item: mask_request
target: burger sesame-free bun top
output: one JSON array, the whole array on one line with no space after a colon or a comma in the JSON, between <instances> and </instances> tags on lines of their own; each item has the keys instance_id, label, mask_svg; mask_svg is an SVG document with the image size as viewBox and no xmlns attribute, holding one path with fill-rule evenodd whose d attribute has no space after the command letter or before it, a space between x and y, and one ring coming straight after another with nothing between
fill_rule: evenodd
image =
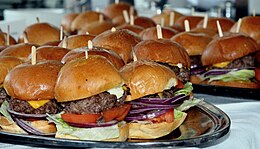
<instances>
[{"instance_id":1,"label":"burger sesame-free bun top","mask_svg":"<svg viewBox=\"0 0 260 149\"><path fill-rule=\"evenodd\" d=\"M93 55L89 55L88 59L82 58L76 59L65 64L62 68L59 74L58 79L56 83L55 90L55 96L58 102L62 102L71 101L77 100L89 97L119 86L123 84L123 80L117 69L105 58L103 56Z\"/></svg>"},{"instance_id":2,"label":"burger sesame-free bun top","mask_svg":"<svg viewBox=\"0 0 260 149\"><path fill-rule=\"evenodd\" d=\"M86 46L88 46L88 40L90 40L94 39L95 36L93 35L89 35L83 34L81 35L74 35L68 36L68 37L63 39L59 44L58 46L61 47L65 44L63 43L66 42L66 48L68 49L72 49L70 50Z\"/></svg>"},{"instance_id":3,"label":"burger sesame-free bun top","mask_svg":"<svg viewBox=\"0 0 260 149\"><path fill-rule=\"evenodd\" d=\"M233 20L226 18L208 18L207 27L208 28L216 31L218 30L217 27L217 23L215 22L219 21L220 24L223 32L226 32L230 30L231 28L235 23ZM197 24L197 28L202 28L203 26L203 24L204 20L202 20Z\"/></svg>"},{"instance_id":4,"label":"burger sesame-free bun top","mask_svg":"<svg viewBox=\"0 0 260 149\"><path fill-rule=\"evenodd\" d=\"M157 32L157 28L155 27L149 27L151 28L147 28L140 33L141 38L144 40L154 40L158 39ZM167 27L163 27L161 28L162 30L162 37L165 39L169 39L178 33L177 31L171 28Z\"/></svg>"}]
</instances>

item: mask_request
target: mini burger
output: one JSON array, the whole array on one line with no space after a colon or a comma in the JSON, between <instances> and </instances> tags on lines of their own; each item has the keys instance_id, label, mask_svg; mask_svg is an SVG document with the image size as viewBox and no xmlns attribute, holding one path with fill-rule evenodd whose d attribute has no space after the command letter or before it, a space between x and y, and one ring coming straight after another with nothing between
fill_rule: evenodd
<instances>
[{"instance_id":1,"label":"mini burger","mask_svg":"<svg viewBox=\"0 0 260 149\"><path fill-rule=\"evenodd\" d=\"M84 140L109 141L125 141L128 136L128 129L126 123L122 122L130 109L130 104L125 103L126 94L123 79L117 69L104 57L96 55L89 55L87 59L85 58L76 59L65 64L60 71L55 88L55 96L57 100L64 108L62 113L55 115L49 115L49 120L55 122L57 129L56 138L63 138Z\"/></svg>"},{"instance_id":2,"label":"mini burger","mask_svg":"<svg viewBox=\"0 0 260 149\"><path fill-rule=\"evenodd\" d=\"M207 81L207 83L211 85L224 86L244 88L259 88L259 82L255 78L255 70L254 72L255 64L254 60L256 52L259 51L256 41L249 37L250 36L246 36L236 33L227 33L222 37L217 37L212 40L205 49L202 54L201 60L203 65L208 67L208 71L201 75L200 78L203 81Z\"/></svg>"},{"instance_id":3,"label":"mini burger","mask_svg":"<svg viewBox=\"0 0 260 149\"><path fill-rule=\"evenodd\" d=\"M131 101L131 108L128 114L125 119L128 123L129 127L129 139L155 139L169 134L181 125L185 119L187 114L181 111L187 110L190 107L197 104L201 100L192 99L190 95L192 90L191 84L186 84L184 87L178 79L173 71L168 68L164 66L154 62L142 61L135 61L124 66L120 71L125 81L126 85L129 89L129 93L127 94L126 101Z\"/></svg>"},{"instance_id":4,"label":"mini burger","mask_svg":"<svg viewBox=\"0 0 260 149\"><path fill-rule=\"evenodd\" d=\"M52 135L56 132L56 128L54 124L49 123L46 119L46 113L55 114L59 112L59 107L57 103L54 99L54 89L58 74L59 71L62 66L61 62L55 61L42 61L34 65L27 63L22 64L17 66L10 71L5 78L4 83L4 88L8 94L11 98L6 108L6 109L12 117L16 124L29 134L42 135Z\"/></svg>"}]
</instances>

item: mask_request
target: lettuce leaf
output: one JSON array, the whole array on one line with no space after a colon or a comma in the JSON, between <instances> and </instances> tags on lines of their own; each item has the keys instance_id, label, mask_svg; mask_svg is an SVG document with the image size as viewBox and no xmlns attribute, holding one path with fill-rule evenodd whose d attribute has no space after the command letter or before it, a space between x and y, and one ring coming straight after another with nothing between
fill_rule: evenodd
<instances>
[{"instance_id":1,"label":"lettuce leaf","mask_svg":"<svg viewBox=\"0 0 260 149\"><path fill-rule=\"evenodd\" d=\"M57 130L56 135L69 135L80 139L81 140L92 140L99 141L107 139L115 138L119 137L119 130L118 125L122 124L123 126L124 124L124 122L111 126L105 127L87 128L78 128L70 126L65 122L62 120L61 115L63 113L58 113L60 114L52 115L47 114L49 122L53 122L56 124Z\"/></svg>"},{"instance_id":2,"label":"lettuce leaf","mask_svg":"<svg viewBox=\"0 0 260 149\"><path fill-rule=\"evenodd\" d=\"M198 105L196 104L200 104L198 103L204 100L203 99L199 99L194 97L188 100L185 100L180 106L176 108L176 110L183 111L185 111L192 107Z\"/></svg>"},{"instance_id":3,"label":"lettuce leaf","mask_svg":"<svg viewBox=\"0 0 260 149\"><path fill-rule=\"evenodd\" d=\"M7 110L7 108L9 104L6 100L2 103L2 104L0 108L0 113L9 120L9 121L14 122L11 116Z\"/></svg>"},{"instance_id":4,"label":"lettuce leaf","mask_svg":"<svg viewBox=\"0 0 260 149\"><path fill-rule=\"evenodd\" d=\"M190 95L190 93L191 93L193 89L192 84L191 82L187 82L184 86L184 88L175 92L174 95L180 95L181 94Z\"/></svg>"},{"instance_id":5,"label":"lettuce leaf","mask_svg":"<svg viewBox=\"0 0 260 149\"><path fill-rule=\"evenodd\" d=\"M182 117L184 113L185 112L180 111L176 109L174 109L174 119L178 119Z\"/></svg>"},{"instance_id":6,"label":"lettuce leaf","mask_svg":"<svg viewBox=\"0 0 260 149\"><path fill-rule=\"evenodd\" d=\"M232 71L226 74L220 75L211 75L206 77L202 77L203 80L208 79L209 79L209 83L210 82L218 80L226 82L231 81L250 81L251 78L255 77L255 73L254 70L250 70L242 69L243 70L233 71Z\"/></svg>"}]
</instances>

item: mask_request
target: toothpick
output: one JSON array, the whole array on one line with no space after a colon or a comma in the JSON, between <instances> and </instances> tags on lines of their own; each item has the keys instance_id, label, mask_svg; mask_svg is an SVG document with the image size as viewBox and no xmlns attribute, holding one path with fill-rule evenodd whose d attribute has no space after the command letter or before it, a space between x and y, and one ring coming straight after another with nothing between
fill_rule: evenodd
<instances>
[{"instance_id":1,"label":"toothpick","mask_svg":"<svg viewBox=\"0 0 260 149\"><path fill-rule=\"evenodd\" d=\"M205 14L203 22L203 28L207 28L208 18L208 14Z\"/></svg>"},{"instance_id":2,"label":"toothpick","mask_svg":"<svg viewBox=\"0 0 260 149\"><path fill-rule=\"evenodd\" d=\"M132 15L130 15L130 25L134 25L134 16Z\"/></svg>"},{"instance_id":3,"label":"toothpick","mask_svg":"<svg viewBox=\"0 0 260 149\"><path fill-rule=\"evenodd\" d=\"M164 21L165 23L164 18L161 18L161 23L160 23L162 28L163 26L164 28Z\"/></svg>"},{"instance_id":4,"label":"toothpick","mask_svg":"<svg viewBox=\"0 0 260 149\"><path fill-rule=\"evenodd\" d=\"M173 26L174 25L174 21L175 13L174 12L170 12L170 19L169 26Z\"/></svg>"},{"instance_id":5,"label":"toothpick","mask_svg":"<svg viewBox=\"0 0 260 149\"><path fill-rule=\"evenodd\" d=\"M84 33L87 35L89 35L89 32Z\"/></svg>"},{"instance_id":6,"label":"toothpick","mask_svg":"<svg viewBox=\"0 0 260 149\"><path fill-rule=\"evenodd\" d=\"M24 43L29 43L28 39L25 33L23 35Z\"/></svg>"},{"instance_id":7,"label":"toothpick","mask_svg":"<svg viewBox=\"0 0 260 149\"><path fill-rule=\"evenodd\" d=\"M7 25L7 31L6 44L8 47L10 44L10 27L11 26Z\"/></svg>"},{"instance_id":8,"label":"toothpick","mask_svg":"<svg viewBox=\"0 0 260 149\"><path fill-rule=\"evenodd\" d=\"M31 64L34 65L36 64L36 48L37 47L33 46L31 48Z\"/></svg>"},{"instance_id":9,"label":"toothpick","mask_svg":"<svg viewBox=\"0 0 260 149\"><path fill-rule=\"evenodd\" d=\"M63 26L61 24L60 29L60 40L64 39L63 38Z\"/></svg>"},{"instance_id":10,"label":"toothpick","mask_svg":"<svg viewBox=\"0 0 260 149\"><path fill-rule=\"evenodd\" d=\"M114 28L113 26L111 29L111 32L115 32L116 30L115 26Z\"/></svg>"},{"instance_id":11,"label":"toothpick","mask_svg":"<svg viewBox=\"0 0 260 149\"><path fill-rule=\"evenodd\" d=\"M115 4L118 4L119 2L119 0L115 0Z\"/></svg>"},{"instance_id":12,"label":"toothpick","mask_svg":"<svg viewBox=\"0 0 260 149\"><path fill-rule=\"evenodd\" d=\"M100 23L104 21L104 17L101 13L99 16L99 21Z\"/></svg>"},{"instance_id":13,"label":"toothpick","mask_svg":"<svg viewBox=\"0 0 260 149\"><path fill-rule=\"evenodd\" d=\"M158 39L162 39L163 38L162 34L162 30L160 25L158 25L156 26L157 32L157 37Z\"/></svg>"},{"instance_id":14,"label":"toothpick","mask_svg":"<svg viewBox=\"0 0 260 149\"><path fill-rule=\"evenodd\" d=\"M191 9L191 16L194 16L195 14L195 8L193 6Z\"/></svg>"},{"instance_id":15,"label":"toothpick","mask_svg":"<svg viewBox=\"0 0 260 149\"><path fill-rule=\"evenodd\" d=\"M127 10L123 10L123 16L126 23L129 23L129 18Z\"/></svg>"},{"instance_id":16,"label":"toothpick","mask_svg":"<svg viewBox=\"0 0 260 149\"><path fill-rule=\"evenodd\" d=\"M40 23L40 21L39 17L36 17L37 24L38 23Z\"/></svg>"},{"instance_id":17,"label":"toothpick","mask_svg":"<svg viewBox=\"0 0 260 149\"><path fill-rule=\"evenodd\" d=\"M222 12L221 8L218 8L217 18L218 17L219 19L222 15L221 14L221 10Z\"/></svg>"},{"instance_id":18,"label":"toothpick","mask_svg":"<svg viewBox=\"0 0 260 149\"><path fill-rule=\"evenodd\" d=\"M236 29L236 33L240 33L239 32L241 25L242 21L241 17L238 21Z\"/></svg>"},{"instance_id":19,"label":"toothpick","mask_svg":"<svg viewBox=\"0 0 260 149\"><path fill-rule=\"evenodd\" d=\"M88 50L92 50L93 48L93 44L91 40L88 40L88 49L85 50L85 58L88 59Z\"/></svg>"},{"instance_id":20,"label":"toothpick","mask_svg":"<svg viewBox=\"0 0 260 149\"><path fill-rule=\"evenodd\" d=\"M133 15L134 17L134 8L135 7L131 6L129 12L130 16Z\"/></svg>"},{"instance_id":21,"label":"toothpick","mask_svg":"<svg viewBox=\"0 0 260 149\"><path fill-rule=\"evenodd\" d=\"M190 31L189 21L187 20L184 21L185 30L186 32Z\"/></svg>"},{"instance_id":22,"label":"toothpick","mask_svg":"<svg viewBox=\"0 0 260 149\"><path fill-rule=\"evenodd\" d=\"M252 14L255 18L256 14L256 10L254 8Z\"/></svg>"},{"instance_id":23,"label":"toothpick","mask_svg":"<svg viewBox=\"0 0 260 149\"><path fill-rule=\"evenodd\" d=\"M217 25L219 36L219 37L223 37L223 34L221 26L218 20L217 21Z\"/></svg>"},{"instance_id":24,"label":"toothpick","mask_svg":"<svg viewBox=\"0 0 260 149\"><path fill-rule=\"evenodd\" d=\"M134 50L132 51L133 57L133 61L136 62L137 61L137 57Z\"/></svg>"},{"instance_id":25,"label":"toothpick","mask_svg":"<svg viewBox=\"0 0 260 149\"><path fill-rule=\"evenodd\" d=\"M62 45L63 48L67 48L68 44L67 41L68 43L66 35L63 40Z\"/></svg>"}]
</instances>

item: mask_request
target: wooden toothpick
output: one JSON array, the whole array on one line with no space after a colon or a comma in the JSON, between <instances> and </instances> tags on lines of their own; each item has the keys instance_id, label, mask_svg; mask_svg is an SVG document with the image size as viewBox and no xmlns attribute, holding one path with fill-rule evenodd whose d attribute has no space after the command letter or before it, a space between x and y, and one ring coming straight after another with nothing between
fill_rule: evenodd
<instances>
[{"instance_id":1,"label":"wooden toothpick","mask_svg":"<svg viewBox=\"0 0 260 149\"><path fill-rule=\"evenodd\" d=\"M31 64L34 65L36 64L36 48L37 47L33 46L31 48Z\"/></svg>"},{"instance_id":2,"label":"wooden toothpick","mask_svg":"<svg viewBox=\"0 0 260 149\"><path fill-rule=\"evenodd\" d=\"M61 24L60 29L60 40L64 39L63 38L63 26Z\"/></svg>"},{"instance_id":3,"label":"wooden toothpick","mask_svg":"<svg viewBox=\"0 0 260 149\"><path fill-rule=\"evenodd\" d=\"M129 16L127 10L123 10L123 16L126 23L129 23Z\"/></svg>"},{"instance_id":4,"label":"wooden toothpick","mask_svg":"<svg viewBox=\"0 0 260 149\"><path fill-rule=\"evenodd\" d=\"M162 39L163 38L162 34L162 30L160 25L158 25L156 26L157 32L157 37L158 39Z\"/></svg>"},{"instance_id":5,"label":"wooden toothpick","mask_svg":"<svg viewBox=\"0 0 260 149\"><path fill-rule=\"evenodd\" d=\"M189 21L187 20L184 21L185 30L186 32L190 31Z\"/></svg>"},{"instance_id":6,"label":"wooden toothpick","mask_svg":"<svg viewBox=\"0 0 260 149\"><path fill-rule=\"evenodd\" d=\"M217 27L218 29L219 37L223 37L223 34L221 26L219 22L219 20L217 20Z\"/></svg>"},{"instance_id":7,"label":"wooden toothpick","mask_svg":"<svg viewBox=\"0 0 260 149\"><path fill-rule=\"evenodd\" d=\"M208 18L208 14L205 14L203 22L203 28L207 28Z\"/></svg>"},{"instance_id":8,"label":"wooden toothpick","mask_svg":"<svg viewBox=\"0 0 260 149\"><path fill-rule=\"evenodd\" d=\"M170 12L170 19L169 26L173 26L174 25L174 21L175 13L174 12Z\"/></svg>"},{"instance_id":9,"label":"wooden toothpick","mask_svg":"<svg viewBox=\"0 0 260 149\"><path fill-rule=\"evenodd\" d=\"M236 29L236 33L240 33L239 32L241 25L242 21L241 17L238 21Z\"/></svg>"}]
</instances>

